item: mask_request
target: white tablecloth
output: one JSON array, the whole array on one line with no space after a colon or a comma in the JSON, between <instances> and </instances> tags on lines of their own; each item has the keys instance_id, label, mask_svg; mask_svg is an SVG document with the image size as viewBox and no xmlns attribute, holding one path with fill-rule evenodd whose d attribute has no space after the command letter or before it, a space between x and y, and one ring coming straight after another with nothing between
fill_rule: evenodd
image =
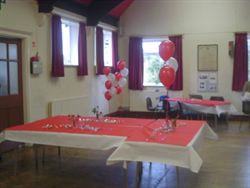
<instances>
[{"instance_id":1,"label":"white tablecloth","mask_svg":"<svg viewBox=\"0 0 250 188\"><path fill-rule=\"evenodd\" d=\"M218 137L210 127L205 123L199 132L198 132L187 146L179 146L163 144L144 142L128 142L126 141L117 148L110 156L107 160L107 164L113 164L119 162L126 161L149 162L158 162L186 168L190 169L193 172L198 173L200 168L202 164L202 160L197 152L202 143L203 137L205 136L211 139L218 139Z\"/></svg>"},{"instance_id":2,"label":"white tablecloth","mask_svg":"<svg viewBox=\"0 0 250 188\"><path fill-rule=\"evenodd\" d=\"M193 104L182 102L181 102L183 109L188 110L197 111L195 112L200 112L208 114L217 114L219 116L224 113L231 114L236 113L237 111L237 109L233 106L235 105L229 104L221 105L209 106L197 104Z\"/></svg>"},{"instance_id":3,"label":"white tablecloth","mask_svg":"<svg viewBox=\"0 0 250 188\"><path fill-rule=\"evenodd\" d=\"M5 140L20 142L35 144L42 144L46 145L66 147L79 148L87 149L102 150L107 150L119 146L125 141L126 137L118 136L97 135L81 134L66 133L48 132L22 131L18 131L6 130L0 134L0 143Z\"/></svg>"}]
</instances>

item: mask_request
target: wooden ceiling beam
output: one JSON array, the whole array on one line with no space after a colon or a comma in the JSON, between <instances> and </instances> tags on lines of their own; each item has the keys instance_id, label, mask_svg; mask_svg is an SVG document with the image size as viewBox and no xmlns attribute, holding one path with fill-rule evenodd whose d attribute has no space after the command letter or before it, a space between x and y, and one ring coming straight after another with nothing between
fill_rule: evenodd
<instances>
[{"instance_id":1,"label":"wooden ceiling beam","mask_svg":"<svg viewBox=\"0 0 250 188\"><path fill-rule=\"evenodd\" d=\"M110 24L114 26L118 26L119 20L119 18L112 16L108 15L109 12L118 5L125 0L94 0L88 5L80 4L73 0L37 0L39 12L45 13L49 13L54 9L52 8L57 7L77 14L83 16L87 18L87 25L90 26L96 26L100 20L101 21Z\"/></svg>"},{"instance_id":2,"label":"wooden ceiling beam","mask_svg":"<svg viewBox=\"0 0 250 188\"><path fill-rule=\"evenodd\" d=\"M84 5L74 2L76 1L70 0L60 0L55 3L55 5L56 7L69 11L82 16L86 17L87 15L86 7Z\"/></svg>"},{"instance_id":3,"label":"wooden ceiling beam","mask_svg":"<svg viewBox=\"0 0 250 188\"><path fill-rule=\"evenodd\" d=\"M125 0L93 0L91 4L87 7L87 25L90 26L96 26L100 20L106 16L110 11L122 2Z\"/></svg>"},{"instance_id":4,"label":"wooden ceiling beam","mask_svg":"<svg viewBox=\"0 0 250 188\"><path fill-rule=\"evenodd\" d=\"M38 4L38 11L44 13L50 13L53 9L54 5L57 0L37 0Z\"/></svg>"}]
</instances>

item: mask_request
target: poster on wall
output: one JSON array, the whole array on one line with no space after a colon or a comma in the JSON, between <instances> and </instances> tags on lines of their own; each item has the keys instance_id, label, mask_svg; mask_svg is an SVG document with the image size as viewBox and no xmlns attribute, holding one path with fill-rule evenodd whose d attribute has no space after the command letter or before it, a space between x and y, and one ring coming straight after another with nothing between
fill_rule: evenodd
<instances>
[{"instance_id":1,"label":"poster on wall","mask_svg":"<svg viewBox=\"0 0 250 188\"><path fill-rule=\"evenodd\" d=\"M198 75L198 91L201 92L216 92L217 90L217 72L199 72Z\"/></svg>"}]
</instances>

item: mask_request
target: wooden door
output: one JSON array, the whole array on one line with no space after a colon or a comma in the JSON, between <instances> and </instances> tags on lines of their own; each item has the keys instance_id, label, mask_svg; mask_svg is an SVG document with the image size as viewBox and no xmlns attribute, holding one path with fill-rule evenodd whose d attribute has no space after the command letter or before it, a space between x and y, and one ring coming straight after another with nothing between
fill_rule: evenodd
<instances>
[{"instance_id":1,"label":"wooden door","mask_svg":"<svg viewBox=\"0 0 250 188\"><path fill-rule=\"evenodd\" d=\"M22 75L21 52L21 39L5 38L0 38L0 131L7 127L8 127L24 123L23 122L23 102L22 81ZM13 144L9 142L6 142L0 145L0 153L9 149Z\"/></svg>"}]
</instances>

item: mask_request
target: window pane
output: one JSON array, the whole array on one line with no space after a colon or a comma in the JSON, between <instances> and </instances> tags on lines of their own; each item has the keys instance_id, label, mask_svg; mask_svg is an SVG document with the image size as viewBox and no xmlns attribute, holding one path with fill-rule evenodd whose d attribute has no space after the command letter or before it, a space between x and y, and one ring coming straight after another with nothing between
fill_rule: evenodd
<instances>
[{"instance_id":1,"label":"window pane","mask_svg":"<svg viewBox=\"0 0 250 188\"><path fill-rule=\"evenodd\" d=\"M62 24L62 36L63 40L62 38L63 46L63 52L64 64L70 64L70 26L66 24Z\"/></svg>"},{"instance_id":2,"label":"window pane","mask_svg":"<svg viewBox=\"0 0 250 188\"><path fill-rule=\"evenodd\" d=\"M64 65L78 65L78 37L79 27L79 23L72 21L64 19L62 19L62 31L63 45L63 49Z\"/></svg>"},{"instance_id":3,"label":"window pane","mask_svg":"<svg viewBox=\"0 0 250 188\"><path fill-rule=\"evenodd\" d=\"M4 43L0 43L0 59L7 59L7 45Z\"/></svg>"},{"instance_id":4,"label":"window pane","mask_svg":"<svg viewBox=\"0 0 250 188\"><path fill-rule=\"evenodd\" d=\"M8 84L7 79L8 81L7 76L7 62L5 61L0 61L0 96L4 96L8 95Z\"/></svg>"},{"instance_id":5,"label":"window pane","mask_svg":"<svg viewBox=\"0 0 250 188\"><path fill-rule=\"evenodd\" d=\"M10 94L18 94L18 66L17 62L9 62L9 68L10 84Z\"/></svg>"},{"instance_id":6,"label":"window pane","mask_svg":"<svg viewBox=\"0 0 250 188\"><path fill-rule=\"evenodd\" d=\"M70 58L71 56L71 65L78 65L78 38L79 28L79 24L77 23L71 23L70 29L70 33L71 51Z\"/></svg>"},{"instance_id":7,"label":"window pane","mask_svg":"<svg viewBox=\"0 0 250 188\"><path fill-rule=\"evenodd\" d=\"M112 33L111 31L103 30L103 34L104 46L104 65L107 66L112 66Z\"/></svg>"},{"instance_id":8,"label":"window pane","mask_svg":"<svg viewBox=\"0 0 250 188\"><path fill-rule=\"evenodd\" d=\"M144 71L143 85L146 86L162 86L162 85L159 79L159 72L161 67L163 66L164 62L160 57L159 54L159 46L161 42L159 39L151 39L149 40L143 41L143 45L144 61Z\"/></svg>"},{"instance_id":9,"label":"window pane","mask_svg":"<svg viewBox=\"0 0 250 188\"><path fill-rule=\"evenodd\" d=\"M15 44L9 44L9 59L13 60L17 60L17 45Z\"/></svg>"}]
</instances>

